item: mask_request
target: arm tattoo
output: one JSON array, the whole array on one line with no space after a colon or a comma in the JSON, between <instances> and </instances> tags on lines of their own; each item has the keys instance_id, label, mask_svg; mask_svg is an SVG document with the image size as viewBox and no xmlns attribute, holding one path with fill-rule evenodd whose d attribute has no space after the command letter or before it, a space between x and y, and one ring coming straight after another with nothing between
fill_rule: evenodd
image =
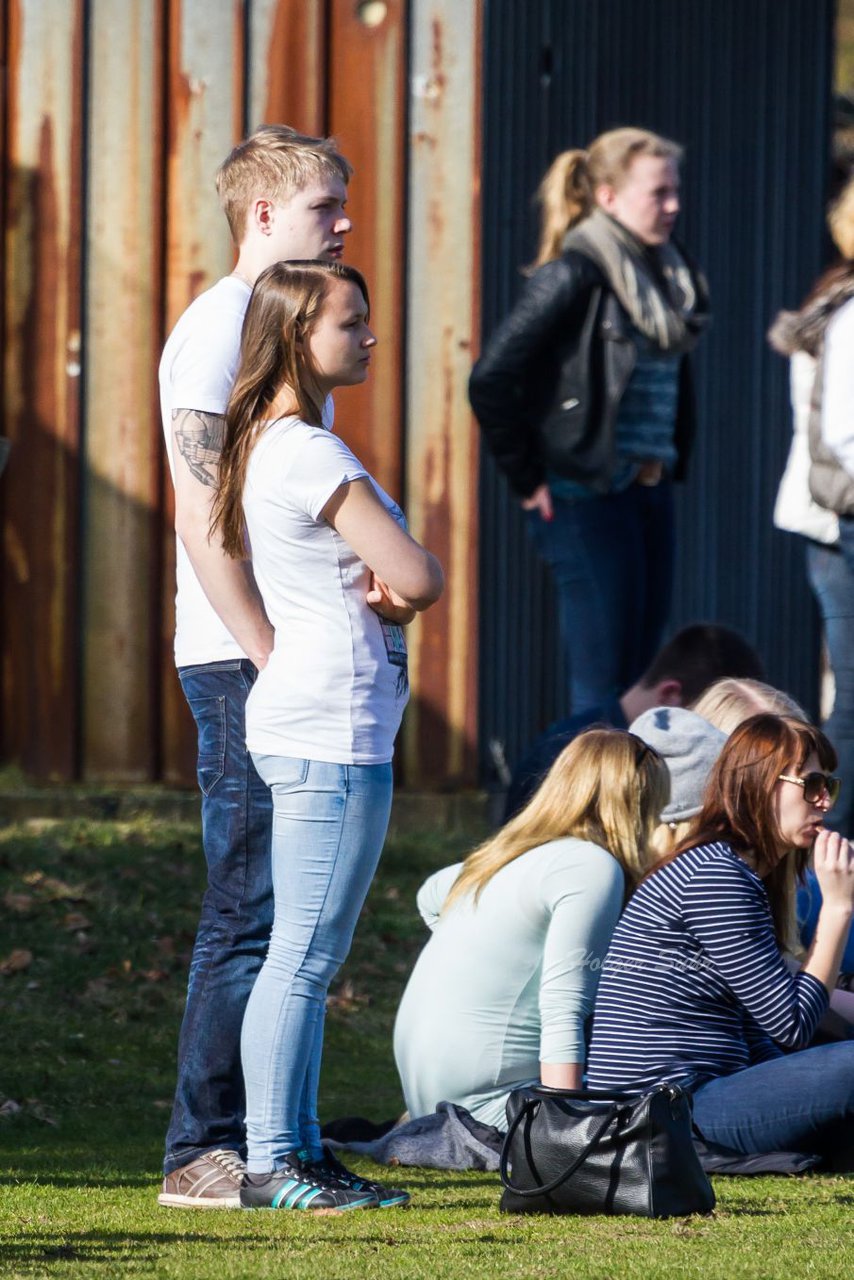
<instances>
[{"instance_id":1,"label":"arm tattoo","mask_svg":"<svg viewBox=\"0 0 854 1280\"><path fill-rule=\"evenodd\" d=\"M172 410L173 434L178 450L195 478L205 486L215 488L218 483L219 462L225 438L225 420L222 415L189 409Z\"/></svg>"}]
</instances>

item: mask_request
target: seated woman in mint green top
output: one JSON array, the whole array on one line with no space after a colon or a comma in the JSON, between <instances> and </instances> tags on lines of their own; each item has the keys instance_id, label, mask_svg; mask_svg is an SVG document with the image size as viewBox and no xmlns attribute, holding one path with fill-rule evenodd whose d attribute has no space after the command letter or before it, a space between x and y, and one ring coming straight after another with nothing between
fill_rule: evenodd
<instances>
[{"instance_id":1,"label":"seated woman in mint green top","mask_svg":"<svg viewBox=\"0 0 854 1280\"><path fill-rule=\"evenodd\" d=\"M600 967L626 896L648 867L648 842L669 794L668 769L659 755L631 734L614 730L589 730L567 746L526 808L462 863L447 867L430 877L418 893L418 909L433 933L417 962L402 999L395 1026L394 1050L407 1107L413 1118L433 1112L443 1099L464 1106L479 1121L505 1128L505 1102L512 1089L538 1080L557 1087L580 1088L585 1054L585 1022L592 1012Z\"/></svg>"}]
</instances>

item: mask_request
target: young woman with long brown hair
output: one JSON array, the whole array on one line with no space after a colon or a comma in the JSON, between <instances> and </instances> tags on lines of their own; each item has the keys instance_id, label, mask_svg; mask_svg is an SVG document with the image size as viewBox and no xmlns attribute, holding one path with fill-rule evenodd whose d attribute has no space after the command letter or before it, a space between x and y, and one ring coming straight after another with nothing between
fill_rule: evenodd
<instances>
[{"instance_id":1,"label":"young woman with long brown hair","mask_svg":"<svg viewBox=\"0 0 854 1280\"><path fill-rule=\"evenodd\" d=\"M829 1001L854 912L854 852L849 842L822 825L838 790L835 750L820 730L795 719L760 713L734 730L712 771L692 842L664 861L642 882L615 930L597 996L589 1064L589 1084L596 1089L643 1089L668 1080L693 1090L695 1123L707 1142L744 1154L784 1150L820 1154L840 1168L854 1168L854 1042L807 1048ZM797 878L811 850L824 899L816 933L798 973L791 973L782 956Z\"/></svg>"},{"instance_id":2,"label":"young woman with long brown hair","mask_svg":"<svg viewBox=\"0 0 854 1280\"><path fill-rule=\"evenodd\" d=\"M565 748L526 807L466 859L432 875L418 893L418 908L432 932L404 992L395 1025L394 1048L406 1104L413 1118L433 1112L442 1099L464 1106L478 1120L504 1129L506 1097L513 1088L538 1079L548 1085L579 1088L585 1059L585 1029L608 941L627 895L647 869L649 839L669 796L668 768L656 752L625 730L597 729L583 733Z\"/></svg>"},{"instance_id":3,"label":"young woman with long brown hair","mask_svg":"<svg viewBox=\"0 0 854 1280\"><path fill-rule=\"evenodd\" d=\"M244 1206L332 1212L407 1202L408 1195L352 1176L320 1143L316 1101L327 987L348 952L355 924L381 852L391 805L393 742L408 695L406 647L400 625L437 599L444 583L438 561L407 534L401 511L368 474L346 445L324 426L324 405L334 388L364 382L376 340L368 327L368 289L358 271L333 262L284 262L259 275L245 316L239 371L226 415L227 432L214 519L227 554L242 556L250 545L254 572L275 635L274 650L252 689L246 708L247 746L273 797L272 873L276 911L268 953L248 1002L242 1036L248 1151L241 1201Z\"/></svg>"}]
</instances>

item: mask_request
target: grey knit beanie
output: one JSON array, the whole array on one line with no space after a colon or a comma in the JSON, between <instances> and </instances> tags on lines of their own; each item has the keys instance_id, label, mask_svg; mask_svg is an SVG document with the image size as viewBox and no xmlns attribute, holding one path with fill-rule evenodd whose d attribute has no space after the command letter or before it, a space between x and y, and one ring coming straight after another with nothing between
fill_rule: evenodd
<instances>
[{"instance_id":1,"label":"grey knit beanie","mask_svg":"<svg viewBox=\"0 0 854 1280\"><path fill-rule=\"evenodd\" d=\"M701 811L703 793L710 772L728 736L693 712L680 707L655 707L641 714L630 726L630 731L658 752L666 761L671 781L671 800L660 816L663 823L680 822L695 816Z\"/></svg>"}]
</instances>

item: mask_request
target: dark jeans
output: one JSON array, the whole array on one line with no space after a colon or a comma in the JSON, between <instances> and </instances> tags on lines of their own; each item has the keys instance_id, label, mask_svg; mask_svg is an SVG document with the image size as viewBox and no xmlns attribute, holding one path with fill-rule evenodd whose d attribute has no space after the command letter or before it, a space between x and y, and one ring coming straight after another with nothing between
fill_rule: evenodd
<instances>
[{"instance_id":1,"label":"dark jeans","mask_svg":"<svg viewBox=\"0 0 854 1280\"><path fill-rule=\"evenodd\" d=\"M839 756L837 772L843 783L838 801L826 818L827 825L847 836L854 835L854 520L841 518L839 548L808 541L806 553L807 574L821 614L836 690L833 712L824 727Z\"/></svg>"},{"instance_id":2,"label":"dark jeans","mask_svg":"<svg viewBox=\"0 0 854 1280\"><path fill-rule=\"evenodd\" d=\"M178 1045L178 1080L166 1145L164 1172L168 1173L210 1150L227 1147L245 1155L245 1102L240 1051L240 1034L246 1004L266 954L273 920L271 853L272 800L270 790L259 777L245 746L245 701L258 672L249 660L234 660L181 668L178 673L199 733L198 779L202 794L202 829L208 879L190 968L187 1001Z\"/></svg>"},{"instance_id":3,"label":"dark jeans","mask_svg":"<svg viewBox=\"0 0 854 1280\"><path fill-rule=\"evenodd\" d=\"M529 523L537 549L553 570L560 630L567 662L572 710L582 710L625 692L644 673L660 644L670 609L673 577L674 539L672 485L667 480L652 488L634 484L621 493L574 501L554 497L554 519L545 523L536 511L529 514Z\"/></svg>"},{"instance_id":4,"label":"dark jeans","mask_svg":"<svg viewBox=\"0 0 854 1280\"><path fill-rule=\"evenodd\" d=\"M854 1171L854 1042L842 1042L800 1051L721 1077L697 1088L694 1094L694 1122L707 1142L746 1154L784 1150L823 1155L836 1169Z\"/></svg>"}]
</instances>

